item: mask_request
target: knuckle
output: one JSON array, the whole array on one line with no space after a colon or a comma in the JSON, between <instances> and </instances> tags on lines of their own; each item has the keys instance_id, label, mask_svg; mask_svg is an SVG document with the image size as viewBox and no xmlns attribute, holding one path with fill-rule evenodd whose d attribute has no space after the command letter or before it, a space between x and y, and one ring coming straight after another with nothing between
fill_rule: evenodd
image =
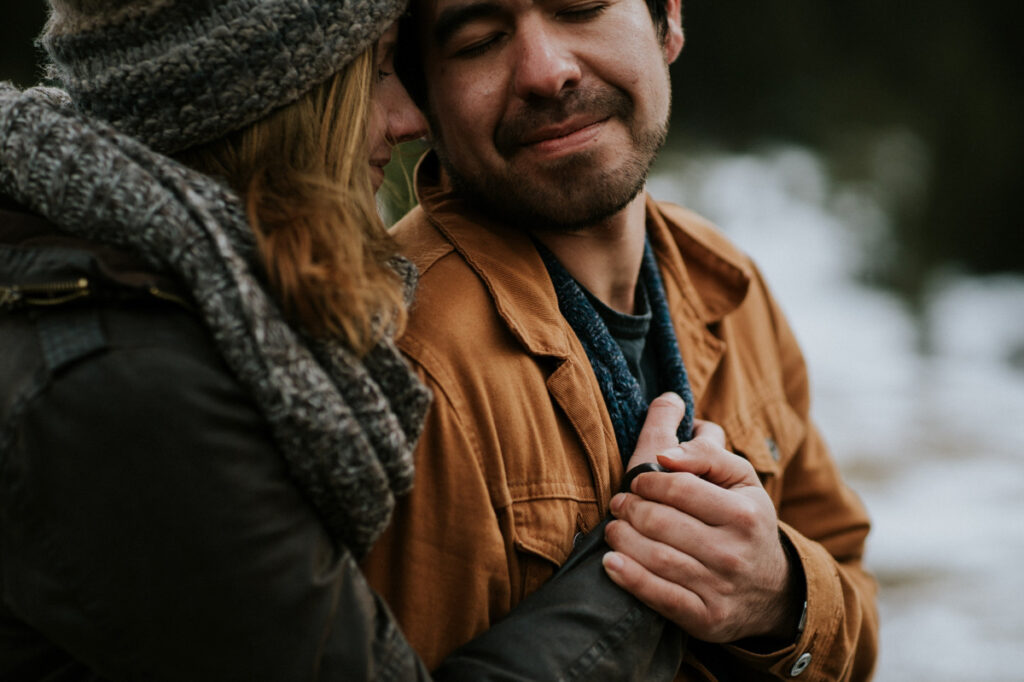
<instances>
[{"instance_id":1,"label":"knuckle","mask_svg":"<svg viewBox=\"0 0 1024 682\"><path fill-rule=\"evenodd\" d=\"M711 602L707 610L707 616L703 624L704 638L711 642L724 642L733 640L733 611L727 601L718 599Z\"/></svg>"},{"instance_id":2,"label":"knuckle","mask_svg":"<svg viewBox=\"0 0 1024 682\"><path fill-rule=\"evenodd\" d=\"M605 539L614 549L621 542L625 524L623 521L614 520L609 522L605 529Z\"/></svg>"},{"instance_id":3,"label":"knuckle","mask_svg":"<svg viewBox=\"0 0 1024 682\"><path fill-rule=\"evenodd\" d=\"M695 474L688 472L675 472L665 476L664 479L667 490L666 493L674 498L680 498L684 496L691 490L694 483L698 478Z\"/></svg>"},{"instance_id":4,"label":"knuckle","mask_svg":"<svg viewBox=\"0 0 1024 682\"><path fill-rule=\"evenodd\" d=\"M738 503L733 515L734 524L745 534L749 534L758 527L760 518L759 509L749 500L743 499Z\"/></svg>"},{"instance_id":5,"label":"knuckle","mask_svg":"<svg viewBox=\"0 0 1024 682\"><path fill-rule=\"evenodd\" d=\"M679 624L683 625L684 629L691 629L695 624L700 622L702 615L700 611L695 612L690 602L681 594L677 593L673 593L666 601L665 611L670 620Z\"/></svg>"},{"instance_id":6,"label":"knuckle","mask_svg":"<svg viewBox=\"0 0 1024 682\"><path fill-rule=\"evenodd\" d=\"M652 535L658 538L665 538L670 536L676 525L674 520L669 514L662 513L662 508L651 503L647 518L647 527Z\"/></svg>"},{"instance_id":7,"label":"knuckle","mask_svg":"<svg viewBox=\"0 0 1024 682\"><path fill-rule=\"evenodd\" d=\"M703 432L707 435L709 439L717 443L724 444L725 440L725 433L723 428L719 425L713 422L707 422Z\"/></svg>"},{"instance_id":8,"label":"knuckle","mask_svg":"<svg viewBox=\"0 0 1024 682\"><path fill-rule=\"evenodd\" d=\"M742 573L745 563L744 559L739 555L732 552L721 552L717 558L716 562L719 572L725 580L725 584L719 590L727 592L731 591L728 586L731 585L733 580Z\"/></svg>"},{"instance_id":9,"label":"knuckle","mask_svg":"<svg viewBox=\"0 0 1024 682\"><path fill-rule=\"evenodd\" d=\"M720 610L718 606L712 602L706 605L699 618L698 625L703 635L702 638L709 641L715 641L720 621Z\"/></svg>"},{"instance_id":10,"label":"knuckle","mask_svg":"<svg viewBox=\"0 0 1024 682\"><path fill-rule=\"evenodd\" d=\"M631 508L631 512L629 516L630 523L636 528L645 534L647 534L654 530L658 522L655 504L639 498L638 497Z\"/></svg>"},{"instance_id":11,"label":"knuckle","mask_svg":"<svg viewBox=\"0 0 1024 682\"><path fill-rule=\"evenodd\" d=\"M745 477L756 477L757 473L752 463L744 457L735 453L728 453L733 457L736 465Z\"/></svg>"},{"instance_id":12,"label":"knuckle","mask_svg":"<svg viewBox=\"0 0 1024 682\"><path fill-rule=\"evenodd\" d=\"M698 455L702 457L710 457L716 454L719 448L715 442L709 438L704 437L692 441L696 450Z\"/></svg>"},{"instance_id":13,"label":"knuckle","mask_svg":"<svg viewBox=\"0 0 1024 682\"><path fill-rule=\"evenodd\" d=\"M627 492L622 495L616 515L619 518L629 519L636 514L636 506L642 499L636 494L631 492Z\"/></svg>"},{"instance_id":14,"label":"knuckle","mask_svg":"<svg viewBox=\"0 0 1024 682\"><path fill-rule=\"evenodd\" d=\"M650 567L653 572L663 575L669 572L673 568L676 563L676 555L674 550L663 544L658 544L652 549L650 557L651 565Z\"/></svg>"}]
</instances>

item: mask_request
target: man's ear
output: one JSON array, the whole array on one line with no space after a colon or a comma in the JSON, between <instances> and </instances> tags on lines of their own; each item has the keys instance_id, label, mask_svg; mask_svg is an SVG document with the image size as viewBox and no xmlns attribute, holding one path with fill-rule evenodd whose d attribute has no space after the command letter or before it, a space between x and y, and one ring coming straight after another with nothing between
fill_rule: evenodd
<instances>
[{"instance_id":1,"label":"man's ear","mask_svg":"<svg viewBox=\"0 0 1024 682\"><path fill-rule=\"evenodd\" d=\"M684 42L684 36L682 28L681 7L682 0L666 0L667 27L663 43L663 47L666 60L666 63L670 64L674 62L681 52Z\"/></svg>"}]
</instances>

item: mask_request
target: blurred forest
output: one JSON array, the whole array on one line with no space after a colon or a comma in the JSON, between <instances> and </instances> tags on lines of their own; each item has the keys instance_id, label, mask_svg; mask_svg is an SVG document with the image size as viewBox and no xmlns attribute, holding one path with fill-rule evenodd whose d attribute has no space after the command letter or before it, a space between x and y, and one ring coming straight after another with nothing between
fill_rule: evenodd
<instances>
[{"instance_id":1,"label":"blurred forest","mask_svg":"<svg viewBox=\"0 0 1024 682\"><path fill-rule=\"evenodd\" d=\"M673 68L674 110L670 146L738 152L780 143L796 143L817 151L837 181L870 183L889 216L891 242L865 277L898 290L910 304L921 303L931 277L951 268L973 273L1024 272L1024 234L1016 211L1019 194L1024 190L1024 168L1018 158L1024 148L1024 64L1017 48L1015 13L1009 0L981 2L861 0L855 4L814 0L763 0L743 3L685 0L686 48ZM45 18L43 0L7 0L0 35L0 78L26 86L38 80L40 56L32 44Z\"/></svg>"},{"instance_id":2,"label":"blurred forest","mask_svg":"<svg viewBox=\"0 0 1024 682\"><path fill-rule=\"evenodd\" d=\"M1013 4L1006 0L982 2L860 0L854 3L813 0L765 0L742 4L704 0L684 1L685 50L673 67L674 95L673 132L682 134L686 145L703 140L735 152L778 141L797 142L818 151L837 180L874 183L889 216L894 243L891 252L868 277L895 288L912 303L920 304L931 277L949 267L975 273L1024 272L1024 231L1017 210L1024 179L1020 156L1024 149L1024 65L1015 28Z\"/></svg>"}]
</instances>

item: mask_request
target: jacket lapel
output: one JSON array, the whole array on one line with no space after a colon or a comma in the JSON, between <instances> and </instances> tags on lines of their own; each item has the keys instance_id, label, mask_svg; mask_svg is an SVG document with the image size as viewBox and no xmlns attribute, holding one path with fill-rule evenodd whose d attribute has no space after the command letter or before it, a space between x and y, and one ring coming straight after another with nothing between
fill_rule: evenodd
<instances>
[{"instance_id":1,"label":"jacket lapel","mask_svg":"<svg viewBox=\"0 0 1024 682\"><path fill-rule=\"evenodd\" d=\"M421 206L432 225L445 237L485 284L506 327L530 355L542 360L549 357L555 365L546 382L551 399L565 412L586 452L602 516L606 514L612 486L617 484L622 472L612 424L599 387L580 343L559 310L557 297L546 269L529 235L524 231L498 224L454 196L440 175L435 155L428 154L417 169L417 190Z\"/></svg>"},{"instance_id":2,"label":"jacket lapel","mask_svg":"<svg viewBox=\"0 0 1024 682\"><path fill-rule=\"evenodd\" d=\"M700 401L726 350L726 344L713 333L714 326L743 302L750 283L751 273L742 254L711 224L696 214L677 206L655 202L648 196L648 233L662 272L668 302L681 351L700 415Z\"/></svg>"}]
</instances>

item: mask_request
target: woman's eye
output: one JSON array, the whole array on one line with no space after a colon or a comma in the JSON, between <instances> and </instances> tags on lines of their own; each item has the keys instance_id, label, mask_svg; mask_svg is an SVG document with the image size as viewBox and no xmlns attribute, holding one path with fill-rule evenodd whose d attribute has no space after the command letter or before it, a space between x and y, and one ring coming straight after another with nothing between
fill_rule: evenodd
<instances>
[{"instance_id":1,"label":"woman's eye","mask_svg":"<svg viewBox=\"0 0 1024 682\"><path fill-rule=\"evenodd\" d=\"M387 71L378 68L377 73L377 82L381 82L390 76L393 75L393 71Z\"/></svg>"}]
</instances>

